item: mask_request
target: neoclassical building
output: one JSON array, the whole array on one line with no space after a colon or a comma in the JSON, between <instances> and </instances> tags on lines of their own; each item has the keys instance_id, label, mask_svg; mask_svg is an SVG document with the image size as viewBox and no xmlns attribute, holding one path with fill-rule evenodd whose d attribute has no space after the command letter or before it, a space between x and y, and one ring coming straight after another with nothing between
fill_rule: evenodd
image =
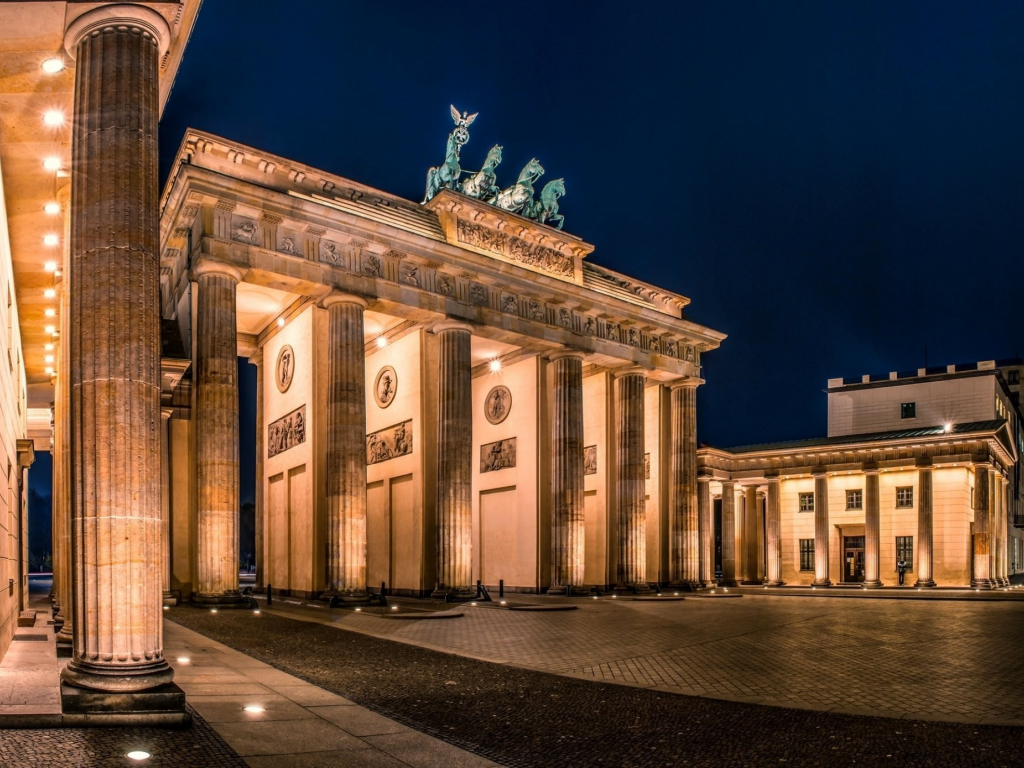
<instances>
[{"instance_id":1,"label":"neoclassical building","mask_svg":"<svg viewBox=\"0 0 1024 768\"><path fill-rule=\"evenodd\" d=\"M828 437L723 450L703 447L699 451L699 504L702 512L713 505L718 541L716 561L724 583L873 587L897 585L896 562L907 562L906 587L971 586L979 590L1006 587L1012 575L1024 572L1024 506L1021 499L1021 417L1016 394L1020 385L1021 360L984 362L828 381Z\"/></svg>"},{"instance_id":2,"label":"neoclassical building","mask_svg":"<svg viewBox=\"0 0 1024 768\"><path fill-rule=\"evenodd\" d=\"M258 366L257 585L304 597L363 594L384 584L390 593L416 596L473 595L476 582L527 592L668 583L695 584L710 577L710 546L700 573L701 526L696 505L695 395L702 354L718 346L724 335L683 318L688 299L598 266L589 258L593 247L569 234L453 190L440 190L425 206L222 138L192 131L183 141L161 202L161 300L165 336L183 357L164 357L162 450L168 458L165 503L171 526L166 593L199 602L237 601L238 405L235 360L239 354Z\"/></svg>"}]
</instances>

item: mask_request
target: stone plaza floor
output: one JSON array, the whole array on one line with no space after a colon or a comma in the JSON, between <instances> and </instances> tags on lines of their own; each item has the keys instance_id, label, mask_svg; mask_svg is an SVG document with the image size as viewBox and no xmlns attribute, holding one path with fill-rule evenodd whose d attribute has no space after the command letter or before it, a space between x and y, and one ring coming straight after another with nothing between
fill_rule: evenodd
<instances>
[{"instance_id":1,"label":"stone plaza floor","mask_svg":"<svg viewBox=\"0 0 1024 768\"><path fill-rule=\"evenodd\" d=\"M425 732L502 765L809 765L840 764L945 765L1024 765L1024 665L1019 664L1019 641L1024 635L1024 603L815 598L747 595L740 599L693 598L676 602L618 599L574 600L577 610L556 613L507 611L495 605L459 606L461 617L442 621L398 621L366 611L316 609L279 599L259 616L237 612L212 614L187 607L172 609L170 619L418 731ZM549 598L514 596L509 602L525 604L560 602ZM422 602L398 600L398 614L423 608Z\"/></svg>"}]
</instances>

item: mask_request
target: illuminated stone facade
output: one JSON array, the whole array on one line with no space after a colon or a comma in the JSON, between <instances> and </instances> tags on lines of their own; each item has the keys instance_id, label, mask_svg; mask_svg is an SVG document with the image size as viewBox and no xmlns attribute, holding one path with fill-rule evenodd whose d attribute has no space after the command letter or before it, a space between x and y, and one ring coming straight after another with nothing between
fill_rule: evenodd
<instances>
[{"instance_id":1,"label":"illuminated stone facade","mask_svg":"<svg viewBox=\"0 0 1024 768\"><path fill-rule=\"evenodd\" d=\"M1007 587L1010 576L1024 571L1024 507L1021 497L1021 415L1009 383L1020 363L1001 367L991 362L828 382L829 437L724 450L703 447L697 452L703 512L721 518L718 560L725 584L897 586L896 563L902 558L906 562L905 587L966 586L984 589Z\"/></svg>"},{"instance_id":2,"label":"illuminated stone facade","mask_svg":"<svg viewBox=\"0 0 1024 768\"><path fill-rule=\"evenodd\" d=\"M473 595L476 582L529 592L615 586L644 589L651 583L700 584L700 536L697 502L694 401L702 353L717 347L724 335L683 318L687 299L591 264L592 247L573 236L447 190L423 206L214 136L191 132L185 137L162 201L161 289L164 321L173 321L192 368L164 397L174 404L170 417L171 592L192 600L204 589L205 557L190 542L205 542L209 516L191 500L227 493L227 483L206 490L204 475L193 470L193 433L207 456L221 455L209 442L234 440L201 419L208 339L236 335L238 354L259 361L260 425L257 489L258 585L307 597L329 594L354 597L381 586L405 595ZM214 310L203 294L209 275L238 274L233 307ZM302 439L293 438L295 413L302 416Z\"/></svg>"}]
</instances>

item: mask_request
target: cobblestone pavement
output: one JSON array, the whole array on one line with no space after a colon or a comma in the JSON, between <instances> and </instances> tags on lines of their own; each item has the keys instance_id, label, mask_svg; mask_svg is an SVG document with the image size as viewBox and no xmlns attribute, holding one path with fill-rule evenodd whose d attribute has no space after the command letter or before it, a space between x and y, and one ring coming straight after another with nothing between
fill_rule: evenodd
<instances>
[{"instance_id":1,"label":"cobblestone pavement","mask_svg":"<svg viewBox=\"0 0 1024 768\"><path fill-rule=\"evenodd\" d=\"M446 621L393 621L368 615L316 612L345 627L422 646L552 672L689 694L764 704L860 714L1024 726L1024 668L1017 650L1024 635L1024 602L950 602L745 596L739 599L689 598L681 602L577 600L580 610L559 613L506 611L491 607L464 608L465 618Z\"/></svg>"},{"instance_id":2,"label":"cobblestone pavement","mask_svg":"<svg viewBox=\"0 0 1024 768\"><path fill-rule=\"evenodd\" d=\"M67 728L28 730L0 730L0 765L4 768L97 768L129 766L167 766L175 768L228 768L247 765L193 709L193 725L183 730L148 728ZM127 752L141 750L150 753L151 758L142 763L126 758Z\"/></svg>"},{"instance_id":3,"label":"cobblestone pavement","mask_svg":"<svg viewBox=\"0 0 1024 768\"><path fill-rule=\"evenodd\" d=\"M1024 766L1024 728L903 720L761 706L607 684L479 660L268 613L208 612L181 606L170 611L170 619L405 724L507 766L552 766L783 765ZM388 624L384 631L402 635L427 633L433 643L444 640L520 663L528 659L574 670L597 666L594 647L623 660L690 647L692 654L713 657L717 645L748 637L749 646L730 646L731 668L746 681L760 673L778 679L798 666L779 658L773 633L796 632L795 649L801 642L816 650L847 635L829 657L834 665L867 653L856 669L865 670L894 650L905 660L938 653L961 681L981 670L986 680L1007 673L1012 661L990 670L981 637L994 630L1005 654L1019 618L990 621L968 610L951 624L931 615L941 626L891 646L884 638L905 619L899 614L846 615L848 608L821 601L771 603L749 598L719 602L695 600L671 604L616 604L557 614L520 614L485 608L461 618L435 622L397 622L347 614L343 623ZM883 684L894 697L930 683L916 664L907 669L883 665L900 673ZM793 687L807 693L815 688L812 676L806 675ZM966 647L956 639L940 639L952 630L971 638ZM929 619L918 618L911 625L922 631ZM960 656L973 643L972 657ZM715 665L715 679L726 669ZM1011 696L1019 707L1019 688ZM743 610L727 613L742 602Z\"/></svg>"}]
</instances>

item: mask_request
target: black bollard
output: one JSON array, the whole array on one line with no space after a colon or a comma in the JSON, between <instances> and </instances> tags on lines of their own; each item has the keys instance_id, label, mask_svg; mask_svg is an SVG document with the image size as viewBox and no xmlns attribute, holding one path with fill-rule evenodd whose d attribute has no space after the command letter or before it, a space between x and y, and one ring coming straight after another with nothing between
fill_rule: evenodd
<instances>
[{"instance_id":1,"label":"black bollard","mask_svg":"<svg viewBox=\"0 0 1024 768\"><path fill-rule=\"evenodd\" d=\"M476 597L480 599L481 593L481 580L478 579L476 582Z\"/></svg>"},{"instance_id":2,"label":"black bollard","mask_svg":"<svg viewBox=\"0 0 1024 768\"><path fill-rule=\"evenodd\" d=\"M382 581L380 591L381 597L384 597L386 594L386 582Z\"/></svg>"},{"instance_id":3,"label":"black bollard","mask_svg":"<svg viewBox=\"0 0 1024 768\"><path fill-rule=\"evenodd\" d=\"M267 585L267 604L268 606L272 605L272 587L269 582Z\"/></svg>"},{"instance_id":4,"label":"black bollard","mask_svg":"<svg viewBox=\"0 0 1024 768\"><path fill-rule=\"evenodd\" d=\"M500 580L499 581L499 598L504 598L504 580L502 579Z\"/></svg>"},{"instance_id":5,"label":"black bollard","mask_svg":"<svg viewBox=\"0 0 1024 768\"><path fill-rule=\"evenodd\" d=\"M570 584L566 584L566 597L571 597L572 593L572 588Z\"/></svg>"}]
</instances>

